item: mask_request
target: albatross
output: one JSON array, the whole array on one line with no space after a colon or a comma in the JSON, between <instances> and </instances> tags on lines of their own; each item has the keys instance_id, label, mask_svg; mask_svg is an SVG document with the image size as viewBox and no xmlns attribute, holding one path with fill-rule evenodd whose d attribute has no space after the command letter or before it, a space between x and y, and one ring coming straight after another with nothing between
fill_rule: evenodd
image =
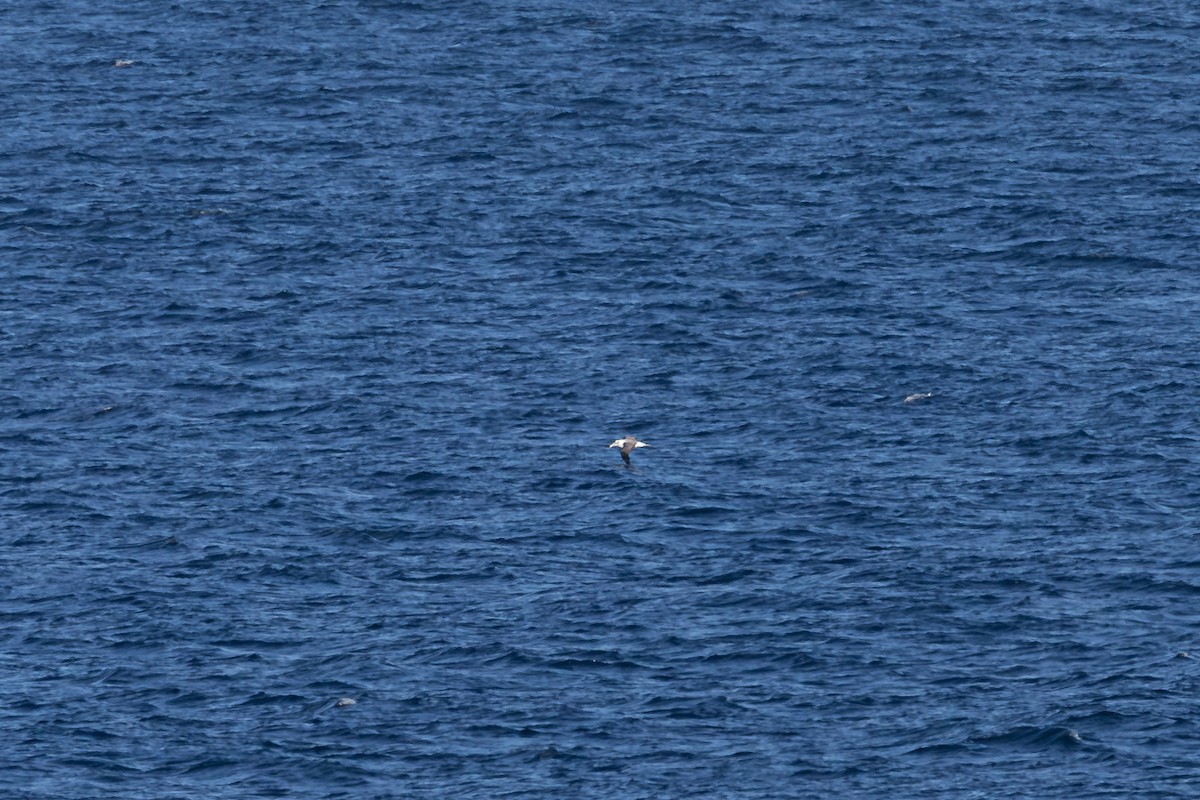
<instances>
[{"instance_id":1,"label":"albatross","mask_svg":"<svg viewBox=\"0 0 1200 800\"><path fill-rule=\"evenodd\" d=\"M646 447L650 445L631 435L628 435L623 438L615 440L608 448L621 447L620 453L622 458L627 465L631 463L630 458L630 454L635 448Z\"/></svg>"}]
</instances>

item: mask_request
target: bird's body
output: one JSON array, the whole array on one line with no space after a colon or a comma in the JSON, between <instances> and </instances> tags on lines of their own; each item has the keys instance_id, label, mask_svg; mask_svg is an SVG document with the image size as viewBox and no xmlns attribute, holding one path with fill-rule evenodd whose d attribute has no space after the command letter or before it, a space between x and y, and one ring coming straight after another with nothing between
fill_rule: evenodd
<instances>
[{"instance_id":1,"label":"bird's body","mask_svg":"<svg viewBox=\"0 0 1200 800\"><path fill-rule=\"evenodd\" d=\"M637 439L636 436L628 435L623 438L615 440L608 448L619 447L621 456L624 461L627 465L631 463L630 458L630 453L637 448L650 446L648 444Z\"/></svg>"}]
</instances>

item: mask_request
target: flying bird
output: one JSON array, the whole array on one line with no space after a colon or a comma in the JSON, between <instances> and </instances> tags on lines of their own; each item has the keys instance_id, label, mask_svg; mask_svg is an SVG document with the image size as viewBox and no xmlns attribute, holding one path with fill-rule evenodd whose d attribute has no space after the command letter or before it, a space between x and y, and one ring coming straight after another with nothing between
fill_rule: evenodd
<instances>
[{"instance_id":1,"label":"flying bird","mask_svg":"<svg viewBox=\"0 0 1200 800\"><path fill-rule=\"evenodd\" d=\"M928 393L917 393L908 395L903 399L903 403L907 404L911 404L923 401L933 397L933 393L926 392Z\"/></svg>"},{"instance_id":2,"label":"flying bird","mask_svg":"<svg viewBox=\"0 0 1200 800\"><path fill-rule=\"evenodd\" d=\"M628 435L623 438L615 440L608 448L620 447L620 453L622 458L627 466L631 463L630 458L630 454L635 448L646 447L650 445L631 435Z\"/></svg>"}]
</instances>

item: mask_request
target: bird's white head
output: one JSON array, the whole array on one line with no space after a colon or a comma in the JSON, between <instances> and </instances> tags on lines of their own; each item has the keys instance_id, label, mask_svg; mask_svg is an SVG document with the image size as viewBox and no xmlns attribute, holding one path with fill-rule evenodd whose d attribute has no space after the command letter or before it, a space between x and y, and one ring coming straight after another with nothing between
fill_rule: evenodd
<instances>
[{"instance_id":1,"label":"bird's white head","mask_svg":"<svg viewBox=\"0 0 1200 800\"><path fill-rule=\"evenodd\" d=\"M608 446L609 448L622 446L623 442L623 439L618 439Z\"/></svg>"}]
</instances>

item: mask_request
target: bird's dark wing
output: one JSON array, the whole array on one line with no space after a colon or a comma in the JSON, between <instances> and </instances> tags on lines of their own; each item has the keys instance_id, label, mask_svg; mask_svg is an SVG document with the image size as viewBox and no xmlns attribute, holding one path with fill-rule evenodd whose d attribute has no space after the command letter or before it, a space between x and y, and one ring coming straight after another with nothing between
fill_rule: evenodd
<instances>
[{"instance_id":1,"label":"bird's dark wing","mask_svg":"<svg viewBox=\"0 0 1200 800\"><path fill-rule=\"evenodd\" d=\"M625 448L622 448L621 453L622 458L625 464L630 464L631 462L629 454L629 450Z\"/></svg>"}]
</instances>

